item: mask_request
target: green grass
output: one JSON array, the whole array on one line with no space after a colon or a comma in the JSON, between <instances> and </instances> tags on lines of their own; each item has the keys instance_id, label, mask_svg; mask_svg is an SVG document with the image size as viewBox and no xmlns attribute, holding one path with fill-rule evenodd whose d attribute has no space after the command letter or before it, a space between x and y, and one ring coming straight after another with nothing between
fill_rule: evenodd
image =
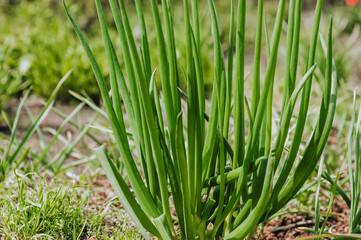
<instances>
[{"instance_id":1,"label":"green grass","mask_svg":"<svg viewBox=\"0 0 361 240\"><path fill-rule=\"evenodd\" d=\"M361 233L361 212L360 205L361 187L361 183L360 176L361 178L360 160L361 162L360 153L360 135L361 113L360 109L357 117L356 102L356 92L355 90L354 95L353 113L352 118L349 129L348 141L347 148L347 154L346 161L347 159L348 172L350 188L350 195L351 203L350 207L349 226L349 233Z\"/></svg>"},{"instance_id":2,"label":"green grass","mask_svg":"<svg viewBox=\"0 0 361 240\"><path fill-rule=\"evenodd\" d=\"M12 99L18 93L26 88L29 84L29 82L23 79L28 70L28 63L27 59L21 59L18 55L13 45L11 37L7 37L2 44L0 40L0 110L3 111L5 103Z\"/></svg>"},{"instance_id":3,"label":"green grass","mask_svg":"<svg viewBox=\"0 0 361 240\"><path fill-rule=\"evenodd\" d=\"M3 24L0 27L1 36L0 39L0 47L10 41L12 50L14 55L7 63L12 67L13 71L20 72L21 81L25 81L32 86L35 93L46 98L50 97L51 91L48 89L54 89L59 81L68 71L73 70L71 80L66 83L59 93L61 101L70 101L72 97L67 93L68 89L83 89L97 101L97 88L92 86L96 83L91 74L91 67L82 51L81 47L76 41L76 37L70 31L70 27L64 24L65 19L63 13L59 9L60 5L48 0L41 0L39 1L22 1L13 6L1 3L0 12L0 19ZM73 7L76 10L82 12L85 24L91 16L90 13L86 13L80 4ZM28 68L25 72L21 73L20 69L25 63Z\"/></svg>"},{"instance_id":4,"label":"green grass","mask_svg":"<svg viewBox=\"0 0 361 240\"><path fill-rule=\"evenodd\" d=\"M80 180L76 181L69 179L63 178L59 180L54 179L50 180L45 176L41 177L32 172L25 175L18 172L11 175L1 183L0 194L0 236L4 239L87 239L91 237L95 237L99 239L140 239L140 235L134 228L128 218L121 209L116 207L117 199L104 199L100 196L95 198L97 189L85 176L81 176ZM90 202L91 198L99 200L99 202Z\"/></svg>"},{"instance_id":5,"label":"green grass","mask_svg":"<svg viewBox=\"0 0 361 240\"><path fill-rule=\"evenodd\" d=\"M84 136L92 138L95 143L101 144L93 134L99 137L99 131L88 126L84 126L75 120L79 111L84 107L83 103L79 104L70 114L66 115L54 106L56 96L61 86L70 74L67 74L59 83L39 115L35 116L27 106L30 90L26 91L20 102L15 118L11 121L7 114L3 113L10 129L10 137L2 133L1 140L5 142L5 146L0 148L1 155L0 162L0 239L86 239L93 237L100 239L141 239L141 235L134 227L129 218L120 207L116 197L103 186L93 186L93 182L101 175L95 170L99 168L99 163L94 160L94 154L84 149ZM64 119L57 129L44 128L40 125L51 110ZM20 138L18 128L24 127L18 122L26 109L29 116L29 129L22 133ZM71 125L76 128L78 132L75 137L71 137L64 129ZM101 123L97 113L89 121L90 125L96 121ZM71 154L73 159L71 162L66 162ZM41 140L34 141L34 134ZM113 144L110 136L108 143ZM108 198L108 193L113 198Z\"/></svg>"}]
</instances>

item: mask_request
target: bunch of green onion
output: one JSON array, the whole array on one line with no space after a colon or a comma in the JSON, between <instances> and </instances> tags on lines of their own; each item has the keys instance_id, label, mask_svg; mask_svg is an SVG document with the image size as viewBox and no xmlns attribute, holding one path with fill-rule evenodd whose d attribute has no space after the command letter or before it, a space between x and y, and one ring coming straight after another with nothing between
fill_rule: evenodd
<instances>
[{"instance_id":1,"label":"bunch of green onion","mask_svg":"<svg viewBox=\"0 0 361 240\"><path fill-rule=\"evenodd\" d=\"M159 66L155 68L150 59L151 54L141 0L135 0L141 32L141 42L135 41L124 1L109 0L111 9L122 49L115 49L108 32L108 28L100 0L95 0L110 71L110 91L89 46L79 28L64 4L68 16L83 45L93 69L124 166L131 186L132 191L102 145L95 151L112 186L122 204L146 240L153 236L162 239L241 239L253 235L259 223L264 222L281 209L292 199L312 173L321 156L331 129L336 106L337 82L332 56L332 19L330 25L325 55L327 60L324 78L324 89L317 122L304 150L299 151L307 118L313 74L316 68L315 59L323 0L318 0L315 11L312 36L310 40L307 65L304 75L300 81L296 80L297 74L301 27L302 0L290 0L287 33L287 49L282 109L276 139L272 139L272 110L273 90L282 26L286 9L286 0L280 0L271 39L268 38L263 6L263 0L258 0L258 20L254 56L252 96L250 105L245 97L245 46L246 0L239 0L237 10L232 0L230 21L228 61L224 56L219 33L217 14L213 0L208 1L211 15L214 51L214 78L210 113L206 111L201 52L201 43L198 0L183 0L186 49L186 66L180 67L177 61L177 51L170 0L162 0L160 7L157 0L150 0L156 32ZM290 146L286 146L294 107L299 95L301 99L296 126ZM267 44L267 63L265 75L261 80L260 63L263 36ZM161 84L161 96L155 85L156 68L159 73ZM182 77L187 81L186 94L179 89L179 82ZM129 135L125 126L122 101L130 124ZM121 68L117 55L120 51L124 59L125 71ZM234 133L230 136L230 121L233 117ZM135 151L131 152L131 145L134 141ZM186 107L182 108L182 101L186 103ZM234 144L229 143L234 136ZM137 167L137 159L142 163Z\"/></svg>"}]
</instances>

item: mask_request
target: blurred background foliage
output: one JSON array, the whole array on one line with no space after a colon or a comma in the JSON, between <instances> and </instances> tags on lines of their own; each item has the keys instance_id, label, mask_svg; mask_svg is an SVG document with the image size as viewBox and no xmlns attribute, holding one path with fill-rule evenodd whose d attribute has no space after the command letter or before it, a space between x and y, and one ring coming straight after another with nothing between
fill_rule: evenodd
<instances>
[{"instance_id":1,"label":"blurred background foliage","mask_svg":"<svg viewBox=\"0 0 361 240\"><path fill-rule=\"evenodd\" d=\"M99 102L99 92L90 65L81 46L65 16L60 0L1 0L0 5L0 64L1 73L0 78L0 108L9 97L15 95L25 87L31 85L35 93L43 97L48 97L58 82L67 71L72 70L70 78L65 84L59 94L59 101L68 102L72 100L68 90L82 91L91 97L94 101ZM337 28L335 38L343 40L335 41L335 60L337 65L341 83L347 80L354 70L356 56L355 46L358 38L361 21L361 5L351 7L346 5L343 0L325 0L325 11L331 12L334 16ZM98 21L93 1L85 0L67 0L70 10L76 18L80 26L86 33L88 39L105 75L107 76L107 69L101 64L106 62L106 58L101 37L98 31ZM213 57L211 30L207 0L200 0L201 7L200 18L201 22L202 50L203 66L205 74L205 87L210 90L212 88L213 70L210 63ZM215 0L220 21L221 35L225 54L227 53L230 3L232 1ZM252 53L257 21L256 12L257 0L252 0L248 6L246 44L247 42L247 52ZM183 19L182 0L173 0L173 9L177 46L186 47L181 41L184 30L183 25ZM148 7L144 7L150 42L156 44L155 34L152 17ZM306 43L311 33L312 15L305 15L303 21L304 29L310 30L302 33L301 41ZM275 0L265 1L265 6L268 24L271 24L276 7ZM131 22L137 30L138 22L132 0L126 0L129 10L129 15ZM311 0L304 0L304 12L314 7L315 1ZM158 66L157 52L152 52L153 69ZM112 26L111 17L107 4L104 4L105 10L109 17L109 25ZM118 46L116 31L111 31L111 35ZM184 65L184 56L178 55L180 66ZM251 73L253 59L248 58L249 69ZM324 60L320 55L318 63L322 64ZM139 38L139 32L134 31L135 38ZM309 46L304 46L300 49L307 49ZM179 49L178 53L182 53L184 49ZM149 1L143 1L146 6ZM281 58L283 53L280 48ZM305 54L300 54L305 58ZM180 85L184 88L184 83Z\"/></svg>"}]
</instances>

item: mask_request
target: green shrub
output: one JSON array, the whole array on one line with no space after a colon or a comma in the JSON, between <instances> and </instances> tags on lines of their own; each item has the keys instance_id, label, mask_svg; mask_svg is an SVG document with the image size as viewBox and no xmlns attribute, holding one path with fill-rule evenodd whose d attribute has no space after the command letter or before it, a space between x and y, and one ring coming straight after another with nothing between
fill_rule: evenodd
<instances>
[{"instance_id":1,"label":"green shrub","mask_svg":"<svg viewBox=\"0 0 361 240\"><path fill-rule=\"evenodd\" d=\"M12 38L7 38L2 44L0 41L0 110L3 110L4 104L8 101L28 85L28 81L23 81L23 77L28 71L29 67L29 63L28 59L24 58L19 58L18 54L12 45Z\"/></svg>"},{"instance_id":2,"label":"green shrub","mask_svg":"<svg viewBox=\"0 0 361 240\"><path fill-rule=\"evenodd\" d=\"M59 4L54 5L48 0L40 1L22 1L15 5L4 5L4 8L0 10L0 19L2 23L0 27L1 36L0 42L4 41L3 36L11 40L12 51L16 53L16 56L9 60L11 65L19 66L25 59L29 69L21 76L23 81L28 81L31 85L35 93L44 97L48 98L60 79L70 70L72 70L71 80L66 83L59 93L59 99L68 102L71 98L67 91L70 89L83 89L95 100L99 100L96 82L92 74L91 68L86 56L82 50L81 45L77 42L75 34L72 33L70 26L64 24L65 18L63 12L59 12ZM98 57L105 59L101 45L101 40L99 37L92 40L98 42ZM82 15L82 20L85 29L90 16ZM73 9L77 12L82 11L80 4L76 4ZM86 29L91 30L91 25Z\"/></svg>"}]
</instances>

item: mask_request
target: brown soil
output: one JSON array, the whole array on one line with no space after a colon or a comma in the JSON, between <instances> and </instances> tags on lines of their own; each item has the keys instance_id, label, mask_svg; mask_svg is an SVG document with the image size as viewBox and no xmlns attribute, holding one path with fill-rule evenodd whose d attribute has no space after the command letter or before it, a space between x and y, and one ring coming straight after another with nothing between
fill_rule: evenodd
<instances>
[{"instance_id":1,"label":"brown soil","mask_svg":"<svg viewBox=\"0 0 361 240\"><path fill-rule=\"evenodd\" d=\"M293 213L295 214L287 214L282 216L278 218L273 219L265 225L263 232L260 236L260 239L269 240L291 240L296 239L302 237L309 236L313 235L313 232L306 231L314 228L315 223L313 217L309 215L301 214ZM338 198L334 200L334 205L332 208L330 216L326 224L325 230L334 233L348 233L348 222L349 210L345 202L342 199ZM326 208L325 211L320 213L324 217L326 213ZM320 229L323 223L324 222L320 222ZM258 232L255 236L257 237Z\"/></svg>"},{"instance_id":2,"label":"brown soil","mask_svg":"<svg viewBox=\"0 0 361 240\"><path fill-rule=\"evenodd\" d=\"M16 134L17 139L21 139L28 130L32 124L34 119L39 115L44 107L42 103L42 99L36 96L30 96L21 112ZM64 119L58 115L55 111L51 110L47 115L40 125L40 128L45 142L49 143L53 136L50 132L49 129L57 130L61 125L63 123ZM95 114L93 110L86 106L85 106L71 119L79 125L84 126L88 124ZM76 150L81 153L85 153L90 151L99 145L86 135L85 135L82 141L76 146ZM70 141L74 141L80 132L76 127L68 123L62 131L61 136ZM5 107L8 114L11 120L14 118L20 102L20 99L14 99L9 101ZM30 140L26 143L26 147L31 147L32 152L39 152L41 144L41 140L38 134L34 133ZM78 106L74 105L70 105L62 103L57 103L53 106L67 116ZM51 156L55 156L57 152L61 151L65 146L64 142L57 140L50 149L49 153ZM104 143L108 141L107 135L100 132L91 130L92 134L101 142ZM10 130L4 122L0 122L0 132L6 135L10 135ZM65 163L73 162L79 158L76 154L71 154L67 159ZM0 146L6 146L8 142L5 139L0 142ZM82 171L83 166L80 166L75 169L77 173ZM26 108L30 111L33 116L32 120Z\"/></svg>"}]
</instances>

